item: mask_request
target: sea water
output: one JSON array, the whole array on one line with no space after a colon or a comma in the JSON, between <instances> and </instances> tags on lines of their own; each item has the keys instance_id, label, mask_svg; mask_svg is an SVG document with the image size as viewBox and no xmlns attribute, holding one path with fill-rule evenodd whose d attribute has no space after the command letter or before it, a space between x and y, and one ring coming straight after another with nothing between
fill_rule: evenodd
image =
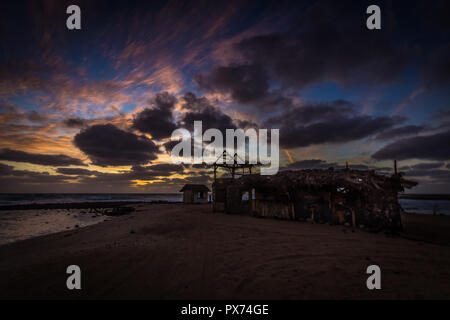
<instances>
[{"instance_id":1,"label":"sea water","mask_svg":"<svg viewBox=\"0 0 450 320\"><path fill-rule=\"evenodd\" d=\"M74 194L54 193L30 193L26 194L0 194L0 206L16 205L37 204L73 203L98 202L156 202L160 201L171 202L182 202L183 197L181 193L153 194L130 193L128 194L123 193L117 194L112 193L108 194L97 194L93 193L85 194L78 193Z\"/></svg>"},{"instance_id":2,"label":"sea water","mask_svg":"<svg viewBox=\"0 0 450 320\"><path fill-rule=\"evenodd\" d=\"M409 213L426 214L437 214L450 215L450 200L437 200L407 199L399 199L399 202L403 209L405 211Z\"/></svg>"}]
</instances>

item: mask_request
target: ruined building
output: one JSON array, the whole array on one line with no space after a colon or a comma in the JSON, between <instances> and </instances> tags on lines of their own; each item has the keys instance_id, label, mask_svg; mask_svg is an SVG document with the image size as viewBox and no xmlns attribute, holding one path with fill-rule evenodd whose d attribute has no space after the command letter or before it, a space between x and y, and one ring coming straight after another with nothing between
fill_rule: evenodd
<instances>
[{"instance_id":1,"label":"ruined building","mask_svg":"<svg viewBox=\"0 0 450 320\"><path fill-rule=\"evenodd\" d=\"M336 171L331 168L327 170L318 170L283 171L273 176L264 176L252 174L243 174L238 178L215 178L213 185L213 205L214 211L221 211L231 214L247 214L262 217L271 217L289 220L311 220L319 223L342 224L364 228L374 232L383 230L398 231L402 230L401 217L401 208L398 202L398 193L417 185L417 183L403 179L401 175L396 173L390 177L378 174L373 171L365 171L345 169Z\"/></svg>"}]
</instances>

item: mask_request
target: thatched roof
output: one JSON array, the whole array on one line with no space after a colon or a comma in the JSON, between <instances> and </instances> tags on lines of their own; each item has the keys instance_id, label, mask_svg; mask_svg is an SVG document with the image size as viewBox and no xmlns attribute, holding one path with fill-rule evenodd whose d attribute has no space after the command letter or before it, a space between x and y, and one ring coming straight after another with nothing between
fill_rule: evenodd
<instances>
[{"instance_id":1,"label":"thatched roof","mask_svg":"<svg viewBox=\"0 0 450 320\"><path fill-rule=\"evenodd\" d=\"M208 192L210 191L208 187L204 185L200 184L185 184L181 190L178 192L183 192L186 190L190 190L198 192Z\"/></svg>"},{"instance_id":2,"label":"thatched roof","mask_svg":"<svg viewBox=\"0 0 450 320\"><path fill-rule=\"evenodd\" d=\"M397 174L390 177L378 174L373 171L347 170L335 170L331 169L325 170L315 169L313 170L284 171L272 176L250 175L243 176L237 181L245 187L252 187L273 188L282 192L290 189L301 188L313 188L317 189L331 187L331 188L344 187L364 192L378 191L387 191L391 190L397 192L403 191L406 188L410 188L418 184L412 181L407 181Z\"/></svg>"}]
</instances>

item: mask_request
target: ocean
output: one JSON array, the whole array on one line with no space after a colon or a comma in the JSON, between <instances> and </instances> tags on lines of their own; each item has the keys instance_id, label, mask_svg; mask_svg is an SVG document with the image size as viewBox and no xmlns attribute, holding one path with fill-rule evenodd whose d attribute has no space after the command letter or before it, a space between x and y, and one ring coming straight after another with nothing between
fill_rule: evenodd
<instances>
[{"instance_id":1,"label":"ocean","mask_svg":"<svg viewBox=\"0 0 450 320\"><path fill-rule=\"evenodd\" d=\"M450 215L450 200L433 200L411 199L399 199L399 202L403 209L405 211L409 213L426 214L437 214Z\"/></svg>"},{"instance_id":2,"label":"ocean","mask_svg":"<svg viewBox=\"0 0 450 320\"><path fill-rule=\"evenodd\" d=\"M74 194L52 193L35 193L33 194L0 194L0 206L31 204L43 204L66 203L104 202L156 202L160 201L173 202L182 202L184 196L180 193L156 194L148 194L134 193L126 194L122 193L118 194L110 193L112 194L93 194L95 193L84 194L78 193Z\"/></svg>"}]
</instances>

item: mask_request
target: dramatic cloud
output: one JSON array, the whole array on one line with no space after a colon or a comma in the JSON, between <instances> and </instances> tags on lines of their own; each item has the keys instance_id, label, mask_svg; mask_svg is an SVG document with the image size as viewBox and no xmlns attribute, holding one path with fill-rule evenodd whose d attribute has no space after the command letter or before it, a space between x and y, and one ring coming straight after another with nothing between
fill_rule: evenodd
<instances>
[{"instance_id":1,"label":"dramatic cloud","mask_svg":"<svg viewBox=\"0 0 450 320\"><path fill-rule=\"evenodd\" d=\"M265 96L269 88L269 83L267 75L264 70L260 65L242 65L240 66L218 67L212 70L210 74L206 75L199 75L197 78L198 83L203 89L225 93L231 92L232 98L243 104L259 100Z\"/></svg>"},{"instance_id":2,"label":"dramatic cloud","mask_svg":"<svg viewBox=\"0 0 450 320\"><path fill-rule=\"evenodd\" d=\"M76 159L65 155L53 155L30 153L16 150L6 149L0 149L0 160L20 162L28 163L47 166L67 166L74 165L83 166L85 165L80 159Z\"/></svg>"},{"instance_id":3,"label":"dramatic cloud","mask_svg":"<svg viewBox=\"0 0 450 320\"><path fill-rule=\"evenodd\" d=\"M409 125L387 130L381 133L374 138L377 140L388 140L396 138L399 138L407 136L416 135L426 129L426 127L424 126Z\"/></svg>"},{"instance_id":4,"label":"dramatic cloud","mask_svg":"<svg viewBox=\"0 0 450 320\"><path fill-rule=\"evenodd\" d=\"M77 118L69 118L65 120L64 119L63 123L66 127L71 128L81 128L87 125L87 121L85 119Z\"/></svg>"},{"instance_id":5,"label":"dramatic cloud","mask_svg":"<svg viewBox=\"0 0 450 320\"><path fill-rule=\"evenodd\" d=\"M287 169L297 170L312 169L326 169L332 167L336 168L338 166L337 163L328 163L327 161L318 159L311 159L309 160L304 160L298 161L288 165Z\"/></svg>"},{"instance_id":6,"label":"dramatic cloud","mask_svg":"<svg viewBox=\"0 0 450 320\"><path fill-rule=\"evenodd\" d=\"M324 160L320 159L310 159L304 160L297 161L288 165L288 166L282 169L293 170L318 169L327 169L331 168L336 169L345 169L346 165L335 163L337 162L328 162ZM349 169L356 170L374 170L382 174L391 174L392 168L368 166L369 165L362 164L348 163Z\"/></svg>"},{"instance_id":7,"label":"dramatic cloud","mask_svg":"<svg viewBox=\"0 0 450 320\"><path fill-rule=\"evenodd\" d=\"M64 175L72 176L86 176L95 175L99 173L98 171L89 170L80 168L58 168L57 167L56 172Z\"/></svg>"},{"instance_id":8,"label":"dramatic cloud","mask_svg":"<svg viewBox=\"0 0 450 320\"><path fill-rule=\"evenodd\" d=\"M157 158L158 147L149 139L144 136L139 136L129 132L124 131L111 124L105 125L95 125L84 129L74 137L74 144L90 158L93 164L101 166L116 166L144 164Z\"/></svg>"},{"instance_id":9,"label":"dramatic cloud","mask_svg":"<svg viewBox=\"0 0 450 320\"><path fill-rule=\"evenodd\" d=\"M450 181L450 171L448 170L412 170L404 173L406 177L413 177L425 182L427 180L419 179L422 178L426 178L432 181L432 182L445 183L449 183Z\"/></svg>"},{"instance_id":10,"label":"dramatic cloud","mask_svg":"<svg viewBox=\"0 0 450 320\"><path fill-rule=\"evenodd\" d=\"M85 174L82 180L82 183L98 182L113 183L125 183L130 184L132 181L139 180L143 181L148 180L153 180L156 178L167 177L172 175L176 173L183 173L184 169L181 165L167 164L156 164L158 165L146 166L136 165L132 167L130 171L126 171L118 173L107 173L95 172L95 177L86 177L92 174Z\"/></svg>"},{"instance_id":11,"label":"dramatic cloud","mask_svg":"<svg viewBox=\"0 0 450 320\"><path fill-rule=\"evenodd\" d=\"M4 164L0 163L0 175L3 176L12 174L13 170L14 172L14 167Z\"/></svg>"},{"instance_id":12,"label":"dramatic cloud","mask_svg":"<svg viewBox=\"0 0 450 320\"><path fill-rule=\"evenodd\" d=\"M400 140L386 146L377 152L372 157L375 159L380 160L395 159L400 160L413 159L434 160L441 161L450 159L450 148L448 147L450 143L450 130L448 131L428 136L419 136Z\"/></svg>"},{"instance_id":13,"label":"dramatic cloud","mask_svg":"<svg viewBox=\"0 0 450 320\"><path fill-rule=\"evenodd\" d=\"M81 32L66 32L65 1L11 1L0 10L0 153L0 162L15 161L52 166L48 173L14 170L17 166L0 166L3 188L6 192L16 178L17 192L174 192L184 183L211 182L204 167L199 165L176 166L160 163L169 157L166 153L157 159L158 165L149 165L165 147L167 153L178 142L167 139L177 127L192 130L195 119L203 121L203 129L278 128L282 145L285 149L310 147L302 150L292 150L292 157L304 157L306 152L324 160L306 160L290 164L289 169L343 167L345 159L359 161L350 168L373 168L371 157L378 149L380 158L415 156L426 160L424 164L408 161L409 171L428 171L423 180L431 181L430 172L445 175L448 143L444 135L440 141L434 135L450 130L449 95L449 0L413 1L406 5L400 1L380 0L375 3L381 7L382 30L366 29L367 7L372 1L332 0L270 1L196 1L187 5L182 1L123 1L112 5L107 1L85 1L82 5L88 27ZM96 169L94 165L133 167L124 171ZM445 165L434 168L427 160L445 160ZM41 170L42 166L20 165L31 170ZM407 115L409 119L391 116Z\"/></svg>"},{"instance_id":14,"label":"dramatic cloud","mask_svg":"<svg viewBox=\"0 0 450 320\"><path fill-rule=\"evenodd\" d=\"M280 90L270 90L269 85L269 78L263 66L259 64L257 65L240 65L222 66L216 67L208 73L197 75L195 79L201 89L211 92L216 92L226 94L230 94L233 100L243 105L251 105L260 109L266 109L270 107L279 106L289 107L292 103L291 99L284 96Z\"/></svg>"},{"instance_id":15,"label":"dramatic cloud","mask_svg":"<svg viewBox=\"0 0 450 320\"><path fill-rule=\"evenodd\" d=\"M184 167L181 165L172 164L164 163L160 163L162 164L157 164L147 167L146 168L157 174L160 173L181 173L184 171Z\"/></svg>"},{"instance_id":16,"label":"dramatic cloud","mask_svg":"<svg viewBox=\"0 0 450 320\"><path fill-rule=\"evenodd\" d=\"M443 162L435 162L431 163L420 163L409 167L404 167L400 168L403 174L408 177L412 177L417 180L422 184L429 184L430 182L435 183L450 183L450 171L441 168L446 164Z\"/></svg>"},{"instance_id":17,"label":"dramatic cloud","mask_svg":"<svg viewBox=\"0 0 450 320\"><path fill-rule=\"evenodd\" d=\"M419 170L424 170L437 169L442 167L446 163L440 162L436 162L438 163L421 163L411 166L412 169Z\"/></svg>"},{"instance_id":18,"label":"dramatic cloud","mask_svg":"<svg viewBox=\"0 0 450 320\"><path fill-rule=\"evenodd\" d=\"M368 7L363 3L356 3L352 1L320 1L310 7L302 18L299 24L288 32L283 34L273 34L246 39L237 46L240 51L247 59L256 62L265 62L271 72L281 81L289 86L294 85L301 88L324 80L331 81L344 85L359 83L371 84L376 83L383 83L395 80L405 65L405 51L396 45L392 39L392 31L393 23L388 7L383 12L383 29L376 33L372 32L361 26L363 22L361 14Z\"/></svg>"},{"instance_id":19,"label":"dramatic cloud","mask_svg":"<svg viewBox=\"0 0 450 320\"><path fill-rule=\"evenodd\" d=\"M349 102L338 100L327 105L323 104L298 107L282 113L279 117L275 117L268 120L265 124L269 127L280 129L280 144L286 147L305 147L316 144L333 143L343 143L365 138L391 128L405 120L400 117L373 117L357 113Z\"/></svg>"},{"instance_id":20,"label":"dramatic cloud","mask_svg":"<svg viewBox=\"0 0 450 320\"><path fill-rule=\"evenodd\" d=\"M210 104L210 102L205 97L198 98L193 92L189 92L184 95L183 100L184 100L183 109L186 111L183 115L181 125L188 129L193 129L194 121L202 121L203 129L206 130L210 128L216 128L223 132L227 129L235 129L236 126L232 118L224 113L219 109Z\"/></svg>"},{"instance_id":21,"label":"dramatic cloud","mask_svg":"<svg viewBox=\"0 0 450 320\"><path fill-rule=\"evenodd\" d=\"M26 116L27 120L31 121L32 122L38 123L40 122L44 122L48 120L45 116L37 111L33 110L33 111L27 113Z\"/></svg>"},{"instance_id":22,"label":"dramatic cloud","mask_svg":"<svg viewBox=\"0 0 450 320\"><path fill-rule=\"evenodd\" d=\"M393 20L388 5L383 11L383 29L373 33L363 26L363 15L368 5L351 1L319 1L311 6L299 20L298 24L285 33L273 33L246 38L235 45L236 53L244 63L215 67L209 73L198 76L197 81L202 89L214 92L229 93L239 103L256 103L268 98L270 94L269 83L276 81L286 88L302 88L325 81L332 82L345 86L356 84L380 84L395 81L407 63L410 50L396 44L392 37ZM280 102L289 105L289 100L279 95Z\"/></svg>"},{"instance_id":23,"label":"dramatic cloud","mask_svg":"<svg viewBox=\"0 0 450 320\"><path fill-rule=\"evenodd\" d=\"M142 132L151 134L153 139L160 139L170 137L172 133L177 127L174 122L173 116L172 112L177 101L177 99L173 96L165 92L156 95L152 103L155 106L151 109L146 109L136 115L133 121L133 128L134 128Z\"/></svg>"},{"instance_id":24,"label":"dramatic cloud","mask_svg":"<svg viewBox=\"0 0 450 320\"><path fill-rule=\"evenodd\" d=\"M16 186L21 185L23 186L32 184L36 185L49 184L63 184L76 178L77 177L73 177L64 175L52 175L47 172L37 172L25 170L16 170L11 166L0 164L0 178L2 182L0 186L0 192L11 192Z\"/></svg>"}]
</instances>

